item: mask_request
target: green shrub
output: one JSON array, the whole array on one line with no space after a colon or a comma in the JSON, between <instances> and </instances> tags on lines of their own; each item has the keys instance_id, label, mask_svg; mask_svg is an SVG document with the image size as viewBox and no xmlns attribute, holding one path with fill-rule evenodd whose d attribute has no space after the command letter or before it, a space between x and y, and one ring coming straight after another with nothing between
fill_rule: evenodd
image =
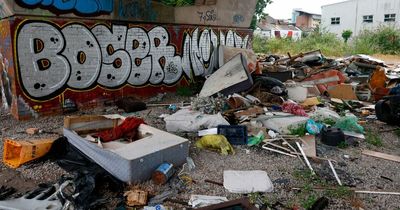
<instances>
[{"instance_id":1,"label":"green shrub","mask_svg":"<svg viewBox=\"0 0 400 210\"><path fill-rule=\"evenodd\" d=\"M354 46L354 53L361 53L370 54L374 53L389 54L400 54L400 29L394 27L386 26L382 26L375 30L365 30L360 33L355 39Z\"/></svg>"},{"instance_id":2,"label":"green shrub","mask_svg":"<svg viewBox=\"0 0 400 210\"><path fill-rule=\"evenodd\" d=\"M320 49L325 55L332 56L341 56L346 53L347 48L345 45L335 34L323 32L322 33L314 32L297 41L293 40L289 38L275 39L266 39L259 37L255 36L253 40L253 48L256 53L261 53L284 54L289 53L293 55L303 52L311 51Z\"/></svg>"},{"instance_id":3,"label":"green shrub","mask_svg":"<svg viewBox=\"0 0 400 210\"><path fill-rule=\"evenodd\" d=\"M349 38L350 38L353 33L351 30L346 30L342 32L342 38L344 39L345 43L347 43Z\"/></svg>"},{"instance_id":4,"label":"green shrub","mask_svg":"<svg viewBox=\"0 0 400 210\"><path fill-rule=\"evenodd\" d=\"M166 5L171 6L177 7L189 5L194 5L194 0L162 0L162 3Z\"/></svg>"},{"instance_id":5,"label":"green shrub","mask_svg":"<svg viewBox=\"0 0 400 210\"><path fill-rule=\"evenodd\" d=\"M375 30L367 30L363 31L357 36L353 38L352 42L347 45L344 41L335 34L324 31L316 31L308 34L297 41L285 38L279 39L266 39L255 36L253 42L253 48L255 52L260 53L283 54L287 54L288 52L293 55L303 52L311 51L320 49L324 55L340 57L352 54L391 54L400 55L400 29L394 27L386 26L384 27L380 27Z\"/></svg>"}]
</instances>

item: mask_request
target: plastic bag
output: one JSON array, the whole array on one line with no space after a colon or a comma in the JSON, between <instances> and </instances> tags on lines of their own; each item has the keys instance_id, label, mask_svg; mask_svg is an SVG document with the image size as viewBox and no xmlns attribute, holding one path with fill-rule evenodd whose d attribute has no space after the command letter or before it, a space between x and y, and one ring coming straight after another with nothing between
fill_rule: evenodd
<instances>
[{"instance_id":1,"label":"plastic bag","mask_svg":"<svg viewBox=\"0 0 400 210\"><path fill-rule=\"evenodd\" d=\"M321 130L323 127L323 125L319 123L316 123L313 119L312 121L311 119L307 121L306 126L307 132L312 135L314 135L319 134Z\"/></svg>"},{"instance_id":2,"label":"plastic bag","mask_svg":"<svg viewBox=\"0 0 400 210\"><path fill-rule=\"evenodd\" d=\"M254 146L260 144L265 138L264 132L262 131L260 131L257 135L249 138L248 142L248 146Z\"/></svg>"},{"instance_id":3,"label":"plastic bag","mask_svg":"<svg viewBox=\"0 0 400 210\"><path fill-rule=\"evenodd\" d=\"M201 148L199 149L204 149L219 150L221 154L226 155L230 154L234 154L234 150L230 143L228 141L225 136L221 135L207 135L205 136L204 136L196 142L196 147Z\"/></svg>"},{"instance_id":4,"label":"plastic bag","mask_svg":"<svg viewBox=\"0 0 400 210\"><path fill-rule=\"evenodd\" d=\"M364 133L364 128L360 125L358 124L358 120L356 116L352 115L354 116L346 116L339 119L334 126L334 127L342 129L344 131L352 131L358 133Z\"/></svg>"}]
</instances>

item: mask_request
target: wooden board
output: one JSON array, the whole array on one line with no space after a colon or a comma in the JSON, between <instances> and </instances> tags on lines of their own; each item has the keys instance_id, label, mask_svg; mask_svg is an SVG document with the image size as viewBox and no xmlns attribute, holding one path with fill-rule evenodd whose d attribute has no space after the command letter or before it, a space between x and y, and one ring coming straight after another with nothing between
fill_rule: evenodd
<instances>
[{"instance_id":1,"label":"wooden board","mask_svg":"<svg viewBox=\"0 0 400 210\"><path fill-rule=\"evenodd\" d=\"M378 158L380 158L393 161L398 162L400 162L400 156L397 156L383 153L367 150L363 150L362 154Z\"/></svg>"},{"instance_id":2,"label":"wooden board","mask_svg":"<svg viewBox=\"0 0 400 210\"><path fill-rule=\"evenodd\" d=\"M301 139L303 143L303 147L302 147L307 157L317 157L316 150L316 143L315 136L313 135L308 135L301 137Z\"/></svg>"},{"instance_id":3,"label":"wooden board","mask_svg":"<svg viewBox=\"0 0 400 210\"><path fill-rule=\"evenodd\" d=\"M328 88L328 92L330 96L330 97L345 100L358 100L353 88L352 85L346 84L342 84Z\"/></svg>"},{"instance_id":4,"label":"wooden board","mask_svg":"<svg viewBox=\"0 0 400 210\"><path fill-rule=\"evenodd\" d=\"M87 115L83 116L68 116L64 118L64 128L66 128L74 131L78 133L79 134L87 134L101 131L116 127L121 120L119 119L109 119L104 116L98 115Z\"/></svg>"}]
</instances>

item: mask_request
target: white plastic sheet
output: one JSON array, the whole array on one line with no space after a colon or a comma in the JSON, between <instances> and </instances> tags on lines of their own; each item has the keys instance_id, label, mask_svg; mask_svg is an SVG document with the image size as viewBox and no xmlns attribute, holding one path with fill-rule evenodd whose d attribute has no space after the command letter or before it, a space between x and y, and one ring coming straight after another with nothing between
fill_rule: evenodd
<instances>
[{"instance_id":1,"label":"white plastic sheet","mask_svg":"<svg viewBox=\"0 0 400 210\"><path fill-rule=\"evenodd\" d=\"M220 203L225 202L226 202L229 200L225 197L214 196L198 195L191 195L191 197L189 201L189 205L190 205L194 208L203 207Z\"/></svg>"},{"instance_id":2,"label":"white plastic sheet","mask_svg":"<svg viewBox=\"0 0 400 210\"><path fill-rule=\"evenodd\" d=\"M164 119L166 123L166 128L168 132L196 132L203 129L208 128L214 128L220 125L230 125L220 113L213 115L204 114L200 112L187 109L183 109L176 112L176 113L166 117Z\"/></svg>"}]
</instances>

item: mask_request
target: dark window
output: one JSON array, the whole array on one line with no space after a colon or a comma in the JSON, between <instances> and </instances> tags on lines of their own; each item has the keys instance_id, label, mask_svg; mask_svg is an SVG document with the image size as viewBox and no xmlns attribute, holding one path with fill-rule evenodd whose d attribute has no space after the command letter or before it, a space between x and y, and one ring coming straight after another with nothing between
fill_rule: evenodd
<instances>
[{"instance_id":1,"label":"dark window","mask_svg":"<svg viewBox=\"0 0 400 210\"><path fill-rule=\"evenodd\" d=\"M384 22L394 22L396 18L396 14L385 14L384 18Z\"/></svg>"},{"instance_id":2,"label":"dark window","mask_svg":"<svg viewBox=\"0 0 400 210\"><path fill-rule=\"evenodd\" d=\"M363 22L366 23L372 23L373 21L373 15L365 15L367 16L363 16Z\"/></svg>"},{"instance_id":3,"label":"dark window","mask_svg":"<svg viewBox=\"0 0 400 210\"><path fill-rule=\"evenodd\" d=\"M340 24L340 17L333 17L335 18L331 18L331 23L332 25L336 25Z\"/></svg>"}]
</instances>

